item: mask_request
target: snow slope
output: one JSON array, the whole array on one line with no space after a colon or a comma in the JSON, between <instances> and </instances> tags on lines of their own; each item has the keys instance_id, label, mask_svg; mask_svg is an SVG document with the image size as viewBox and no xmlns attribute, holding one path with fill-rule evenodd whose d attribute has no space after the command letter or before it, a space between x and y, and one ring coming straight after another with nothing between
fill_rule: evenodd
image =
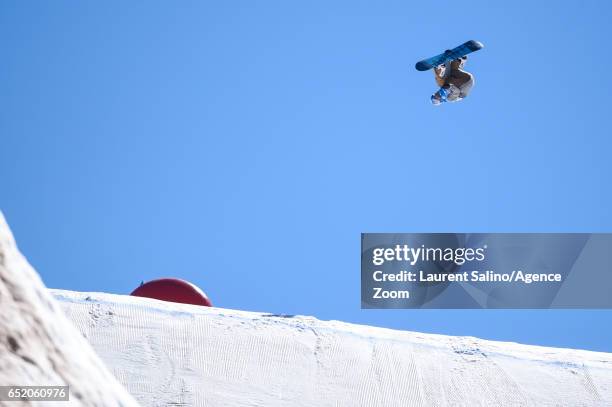
<instances>
[{"instance_id":1,"label":"snow slope","mask_svg":"<svg viewBox=\"0 0 612 407\"><path fill-rule=\"evenodd\" d=\"M33 386L68 385L70 389L70 402L40 402L39 405L101 406L137 406L136 402L114 378L89 345L65 316L36 273L18 250L12 235L0 212L0 386ZM35 402L21 401L0 401L0 405L15 406L35 405Z\"/></svg>"},{"instance_id":2,"label":"snow slope","mask_svg":"<svg viewBox=\"0 0 612 407\"><path fill-rule=\"evenodd\" d=\"M469 337L452 337L391 330L297 316L284 316L166 303L150 299L94 293L82 293L52 290L65 312L132 395L144 406L459 406L612 406L612 354L577 350L550 348L480 340Z\"/></svg>"}]
</instances>

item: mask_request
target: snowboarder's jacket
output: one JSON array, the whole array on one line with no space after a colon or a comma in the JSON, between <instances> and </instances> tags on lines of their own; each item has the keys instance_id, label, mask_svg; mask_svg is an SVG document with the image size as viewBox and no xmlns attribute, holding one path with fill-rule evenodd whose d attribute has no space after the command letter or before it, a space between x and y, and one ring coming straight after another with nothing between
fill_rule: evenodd
<instances>
[{"instance_id":1,"label":"snowboarder's jacket","mask_svg":"<svg viewBox=\"0 0 612 407\"><path fill-rule=\"evenodd\" d=\"M448 96L448 101L451 102L465 98L469 93L474 84L474 79L473 75L467 72L462 69L465 60L460 59L445 63L444 69L434 69L434 73L436 82L440 87L450 87L451 91Z\"/></svg>"}]
</instances>

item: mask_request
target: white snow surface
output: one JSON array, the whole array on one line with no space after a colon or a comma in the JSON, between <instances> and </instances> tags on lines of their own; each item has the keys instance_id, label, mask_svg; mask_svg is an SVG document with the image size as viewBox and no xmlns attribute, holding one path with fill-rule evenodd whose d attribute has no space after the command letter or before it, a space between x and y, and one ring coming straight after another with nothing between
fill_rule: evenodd
<instances>
[{"instance_id":1,"label":"white snow surface","mask_svg":"<svg viewBox=\"0 0 612 407\"><path fill-rule=\"evenodd\" d=\"M37 274L19 252L8 227L0 212L0 385L70 385L71 402L0 402L0 406L55 405L86 406L137 406L135 399L145 406L502 406L612 406L612 354L487 341L469 337L453 337L392 330L298 316L275 315L177 304L136 297L46 289Z\"/></svg>"},{"instance_id":2,"label":"white snow surface","mask_svg":"<svg viewBox=\"0 0 612 407\"><path fill-rule=\"evenodd\" d=\"M612 406L612 354L578 350L552 348L482 340L471 337L453 337L392 330L298 316L287 316L176 304L136 297L51 290L65 312L132 395L144 406L512 406Z\"/></svg>"}]
</instances>

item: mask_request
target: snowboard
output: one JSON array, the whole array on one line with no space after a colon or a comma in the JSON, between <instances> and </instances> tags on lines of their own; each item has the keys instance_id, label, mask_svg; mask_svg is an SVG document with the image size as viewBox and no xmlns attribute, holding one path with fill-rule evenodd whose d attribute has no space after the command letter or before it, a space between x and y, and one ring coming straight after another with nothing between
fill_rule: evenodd
<instances>
[{"instance_id":1,"label":"snowboard","mask_svg":"<svg viewBox=\"0 0 612 407\"><path fill-rule=\"evenodd\" d=\"M425 71L433 68L441 64L454 60L483 48L484 46L481 42L470 40L454 48L436 56L419 61L415 66L418 71Z\"/></svg>"}]
</instances>

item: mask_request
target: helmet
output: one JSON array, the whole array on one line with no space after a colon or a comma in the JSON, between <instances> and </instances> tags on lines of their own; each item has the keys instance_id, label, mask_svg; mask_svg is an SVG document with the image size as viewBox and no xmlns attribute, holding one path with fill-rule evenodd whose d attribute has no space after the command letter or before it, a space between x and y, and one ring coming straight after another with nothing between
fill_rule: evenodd
<instances>
[{"instance_id":1,"label":"helmet","mask_svg":"<svg viewBox=\"0 0 612 407\"><path fill-rule=\"evenodd\" d=\"M448 101L447 99L450 92L449 90L442 87L436 92L430 98L433 105L440 105L440 104Z\"/></svg>"},{"instance_id":2,"label":"helmet","mask_svg":"<svg viewBox=\"0 0 612 407\"><path fill-rule=\"evenodd\" d=\"M438 92L439 96L440 94L440 99L445 102L446 102L451 92L450 87L448 89L443 87L441 87Z\"/></svg>"}]
</instances>

